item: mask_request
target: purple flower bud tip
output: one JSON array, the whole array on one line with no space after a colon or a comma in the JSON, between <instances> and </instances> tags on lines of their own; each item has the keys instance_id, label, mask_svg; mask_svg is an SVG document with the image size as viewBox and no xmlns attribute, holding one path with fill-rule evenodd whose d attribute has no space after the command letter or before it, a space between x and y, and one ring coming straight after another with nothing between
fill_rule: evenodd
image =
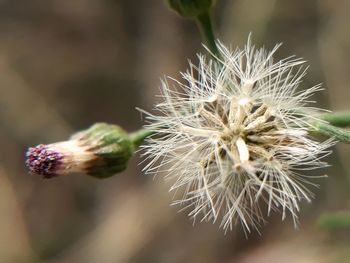
<instances>
[{"instance_id":1,"label":"purple flower bud tip","mask_svg":"<svg viewBox=\"0 0 350 263\"><path fill-rule=\"evenodd\" d=\"M29 148L26 154L27 159L26 164L29 169L31 173L41 175L45 178L51 178L57 176L56 172L58 167L62 163L63 155L58 152L53 150L47 145L40 144L34 147Z\"/></svg>"}]
</instances>

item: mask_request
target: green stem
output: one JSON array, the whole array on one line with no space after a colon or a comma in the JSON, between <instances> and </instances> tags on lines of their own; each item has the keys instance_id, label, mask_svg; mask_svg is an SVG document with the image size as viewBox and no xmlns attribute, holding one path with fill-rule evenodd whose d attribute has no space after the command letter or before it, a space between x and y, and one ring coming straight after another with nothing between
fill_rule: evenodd
<instances>
[{"instance_id":1,"label":"green stem","mask_svg":"<svg viewBox=\"0 0 350 263\"><path fill-rule=\"evenodd\" d=\"M350 214L348 213L338 213L334 214L325 214L320 217L318 221L318 223L321 227L329 229L335 229L346 228L350 228Z\"/></svg>"},{"instance_id":2,"label":"green stem","mask_svg":"<svg viewBox=\"0 0 350 263\"><path fill-rule=\"evenodd\" d=\"M139 130L130 134L129 136L131 141L132 141L135 147L136 148L140 146L144 141L146 138L154 134L154 131L144 129L140 129L142 130Z\"/></svg>"},{"instance_id":3,"label":"green stem","mask_svg":"<svg viewBox=\"0 0 350 263\"><path fill-rule=\"evenodd\" d=\"M206 42L210 51L211 51L213 56L215 57L215 56L219 58L219 53L218 48L215 41L215 38L213 30L210 16L209 12L206 12L201 14L196 17L196 21L202 36L202 37Z\"/></svg>"},{"instance_id":4,"label":"green stem","mask_svg":"<svg viewBox=\"0 0 350 263\"><path fill-rule=\"evenodd\" d=\"M350 131L333 126L332 125L320 122L317 122L314 126L314 127L310 132L323 135L329 137L333 137L340 141L347 143L350 143Z\"/></svg>"},{"instance_id":5,"label":"green stem","mask_svg":"<svg viewBox=\"0 0 350 263\"><path fill-rule=\"evenodd\" d=\"M322 119L328 122L329 122L329 124L339 127L346 127L350 126L350 112L341 112L337 113L323 114Z\"/></svg>"}]
</instances>

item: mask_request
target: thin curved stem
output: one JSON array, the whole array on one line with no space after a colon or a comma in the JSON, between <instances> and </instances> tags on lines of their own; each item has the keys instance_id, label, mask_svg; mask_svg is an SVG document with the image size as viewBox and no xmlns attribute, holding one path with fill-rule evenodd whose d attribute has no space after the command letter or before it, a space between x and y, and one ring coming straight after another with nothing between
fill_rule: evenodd
<instances>
[{"instance_id":1,"label":"thin curved stem","mask_svg":"<svg viewBox=\"0 0 350 263\"><path fill-rule=\"evenodd\" d=\"M214 56L219 57L219 53L217 45L216 45L214 33L212 25L211 18L209 12L204 12L206 13L201 14L196 17L196 21L203 38L206 42L210 51L211 51Z\"/></svg>"}]
</instances>

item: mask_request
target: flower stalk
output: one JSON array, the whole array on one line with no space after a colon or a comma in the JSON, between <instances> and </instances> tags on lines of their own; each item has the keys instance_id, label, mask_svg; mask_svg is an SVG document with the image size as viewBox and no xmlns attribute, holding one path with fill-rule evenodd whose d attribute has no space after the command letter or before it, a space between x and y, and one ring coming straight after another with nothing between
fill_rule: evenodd
<instances>
[{"instance_id":1,"label":"flower stalk","mask_svg":"<svg viewBox=\"0 0 350 263\"><path fill-rule=\"evenodd\" d=\"M141 129L137 131L130 134L129 137L133 144L135 148L137 148L142 145L146 138L154 134L155 132L151 130L143 129Z\"/></svg>"},{"instance_id":2,"label":"flower stalk","mask_svg":"<svg viewBox=\"0 0 350 263\"><path fill-rule=\"evenodd\" d=\"M339 141L346 143L350 143L350 131L322 122L318 122L313 125L313 127L309 129L311 133L319 134L328 137L332 137Z\"/></svg>"},{"instance_id":3,"label":"flower stalk","mask_svg":"<svg viewBox=\"0 0 350 263\"><path fill-rule=\"evenodd\" d=\"M196 17L196 22L199 29L201 33L202 37L206 42L209 49L214 56L219 57L219 53L217 45L215 39L215 37L212 25L211 18L209 12L204 12L206 13L201 14Z\"/></svg>"},{"instance_id":4,"label":"flower stalk","mask_svg":"<svg viewBox=\"0 0 350 263\"><path fill-rule=\"evenodd\" d=\"M319 226L325 229L334 230L339 229L350 228L350 213L348 212L341 212L343 213L325 214L324 214L319 218L318 223Z\"/></svg>"},{"instance_id":5,"label":"flower stalk","mask_svg":"<svg viewBox=\"0 0 350 263\"><path fill-rule=\"evenodd\" d=\"M210 15L212 7L214 6L215 2L214 0L167 0L168 6L179 15L184 18L193 19L195 20L198 28L202 36L203 41L207 43L207 47L211 53L212 56L218 58L220 54L218 49Z\"/></svg>"},{"instance_id":6,"label":"flower stalk","mask_svg":"<svg viewBox=\"0 0 350 263\"><path fill-rule=\"evenodd\" d=\"M335 112L337 113L324 114L322 117L322 119L326 121L330 124L334 126L341 127L349 127L350 125L350 112Z\"/></svg>"}]
</instances>

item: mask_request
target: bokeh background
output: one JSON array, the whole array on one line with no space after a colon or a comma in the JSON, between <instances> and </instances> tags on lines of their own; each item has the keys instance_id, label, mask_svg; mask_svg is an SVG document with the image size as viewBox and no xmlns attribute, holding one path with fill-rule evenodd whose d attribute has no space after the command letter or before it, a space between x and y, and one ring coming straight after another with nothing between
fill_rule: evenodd
<instances>
[{"instance_id":1,"label":"bokeh background","mask_svg":"<svg viewBox=\"0 0 350 263\"><path fill-rule=\"evenodd\" d=\"M161 0L138 1L134 0L0 0L0 262L36 262L65 263L76 262L97 263L142 262L176 263L237 262L244 263L267 262L350 262L350 231L346 229L331 230L317 224L320 215L350 210L349 145L339 145L329 160L333 166L321 172L327 173L330 178L317 180L321 189L313 188L316 197L312 204L303 204L299 229L295 229L290 219L281 222L279 214L271 216L267 225L261 228L261 233L252 233L246 237L240 228L226 234L215 225L204 223L193 225L184 213L177 213L178 208L169 206L171 198L167 184L162 179L143 176L138 156L133 158L128 169L117 176L104 180L99 180L82 175L78 175L45 180L29 174L24 166L24 154L28 146L64 140L73 132L100 121L118 123L131 132L142 125L142 119L135 106L151 111L156 101L161 77L168 75L179 77L179 72L186 69L187 59L196 60L195 52L204 52L195 24L169 11ZM311 67L304 83L306 87L322 82L325 89L318 97L319 105L334 110L350 110L350 17L350 0L310 0L218 0L213 15L219 38L224 42L242 46L252 31L254 42L270 49L278 42L284 43L277 55L281 58L294 54L307 60Z\"/></svg>"}]
</instances>

